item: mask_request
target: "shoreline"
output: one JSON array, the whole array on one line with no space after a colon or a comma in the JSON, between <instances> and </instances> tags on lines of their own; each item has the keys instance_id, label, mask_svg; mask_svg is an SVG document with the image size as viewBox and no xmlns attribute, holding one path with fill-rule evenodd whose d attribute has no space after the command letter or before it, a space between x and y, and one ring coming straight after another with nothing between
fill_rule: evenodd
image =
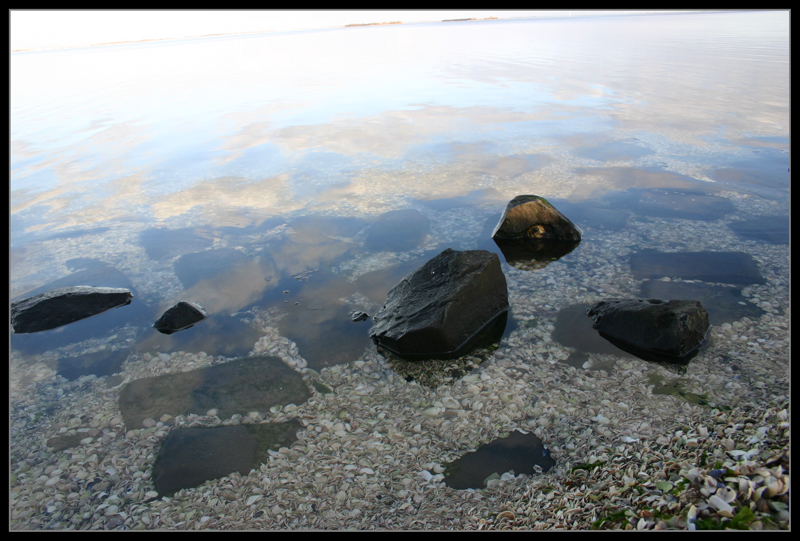
<instances>
[{"instance_id":1,"label":"shoreline","mask_svg":"<svg viewBox=\"0 0 800 541\"><path fill-rule=\"evenodd\" d=\"M385 22L355 23L329 27L315 28L300 28L288 30L265 30L208 34L192 36L157 38L150 38L138 40L128 40L80 45L40 47L11 49L10 54L19 53L43 52L90 48L123 45L129 45L156 42L204 39L218 37L227 37L296 32L303 32L313 30L327 30L362 27L404 25L452 23L457 22L506 21L518 21L565 18L598 18L616 16L664 15L694 13L705 13L714 12L718 10L702 10L700 11L646 11L641 13L627 14L578 15L574 17L554 16L541 16L498 18L499 17L448 19L432 21L413 22L393 21Z\"/></svg>"}]
</instances>

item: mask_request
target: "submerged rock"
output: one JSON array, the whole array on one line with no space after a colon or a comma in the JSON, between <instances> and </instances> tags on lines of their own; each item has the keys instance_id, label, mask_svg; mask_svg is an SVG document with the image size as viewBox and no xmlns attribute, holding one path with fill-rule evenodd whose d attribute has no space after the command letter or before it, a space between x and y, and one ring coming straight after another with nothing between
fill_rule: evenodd
<instances>
[{"instance_id":1,"label":"submerged rock","mask_svg":"<svg viewBox=\"0 0 800 541\"><path fill-rule=\"evenodd\" d=\"M269 451L276 451L282 447L289 447L297 438L296 431L303 427L296 421L287 422L205 428L183 428L172 431L161 447L153 468L153 481L159 496L171 496L180 489L195 487L208 480L220 478L235 472L245 475L269 460Z\"/></svg>"},{"instance_id":2,"label":"submerged rock","mask_svg":"<svg viewBox=\"0 0 800 541\"><path fill-rule=\"evenodd\" d=\"M382 308L374 317L375 323L368 333L375 343L402 357L413 359L457 357L481 331L509 309L507 284L497 255L482 250L458 251L447 249L405 277L389 291L386 302Z\"/></svg>"},{"instance_id":3,"label":"submerged rock","mask_svg":"<svg viewBox=\"0 0 800 541\"><path fill-rule=\"evenodd\" d=\"M692 358L704 341L709 327L709 318L708 313L699 301L682 300L634 299L605 299L594 304L587 310L587 314L594 323L593 328L613 344L622 349L647 360L667 360L673 362L687 362Z\"/></svg>"},{"instance_id":4,"label":"submerged rock","mask_svg":"<svg viewBox=\"0 0 800 541\"><path fill-rule=\"evenodd\" d=\"M52 329L99 314L116 307L130 304L133 296L129 290L121 288L78 286L60 288L15 302L11 304L11 322L14 333L32 333Z\"/></svg>"},{"instance_id":5,"label":"submerged rock","mask_svg":"<svg viewBox=\"0 0 800 541\"><path fill-rule=\"evenodd\" d=\"M202 306L196 303L181 301L169 309L153 324L153 328L164 334L170 334L191 327L196 323L204 319L208 316Z\"/></svg>"},{"instance_id":6,"label":"submerged rock","mask_svg":"<svg viewBox=\"0 0 800 541\"><path fill-rule=\"evenodd\" d=\"M141 428L145 419L158 419L166 413L174 417L191 414L203 415L211 409L217 409L220 419L230 418L234 414L246 415L251 411L269 411L272 406L292 403L300 405L311 396L311 392L299 374L276 357L264 356L254 356L191 371L139 379L126 384L120 391L119 404L127 429Z\"/></svg>"}]
</instances>

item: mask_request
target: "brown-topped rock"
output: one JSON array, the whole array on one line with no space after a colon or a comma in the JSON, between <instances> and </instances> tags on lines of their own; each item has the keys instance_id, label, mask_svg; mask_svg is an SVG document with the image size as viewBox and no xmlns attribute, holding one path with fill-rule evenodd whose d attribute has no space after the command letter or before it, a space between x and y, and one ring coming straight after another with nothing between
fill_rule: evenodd
<instances>
[{"instance_id":1,"label":"brown-topped rock","mask_svg":"<svg viewBox=\"0 0 800 541\"><path fill-rule=\"evenodd\" d=\"M492 234L492 238L496 241L523 240L530 240L573 243L581 241L581 232L576 226L544 198L533 195L519 195L510 201Z\"/></svg>"}]
</instances>

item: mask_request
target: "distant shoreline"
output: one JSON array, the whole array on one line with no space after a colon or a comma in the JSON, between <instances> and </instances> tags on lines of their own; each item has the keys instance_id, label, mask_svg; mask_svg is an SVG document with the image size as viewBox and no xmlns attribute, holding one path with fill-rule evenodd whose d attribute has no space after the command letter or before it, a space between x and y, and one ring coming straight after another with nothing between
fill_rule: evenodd
<instances>
[{"instance_id":1,"label":"distant shoreline","mask_svg":"<svg viewBox=\"0 0 800 541\"><path fill-rule=\"evenodd\" d=\"M515 17L503 18L493 17L481 18L446 19L434 21L416 22L404 22L400 21L346 24L342 26L285 30L271 30L208 34L204 35L134 40L107 42L93 44L64 46L56 46L18 49L12 49L10 53L38 52L122 45L170 41L201 39L216 37L239 36L318 30L324 30L370 26L413 24L435 24L445 22L509 21L518 21L538 19L567 18L563 16L541 16L534 15L527 17ZM677 10L668 12L660 11L644 11L640 13L623 15L644 15L690 13L704 13L725 10L697 10L685 11ZM576 18L586 18L591 17L596 18L621 15L612 13L600 15L581 15L578 10Z\"/></svg>"}]
</instances>

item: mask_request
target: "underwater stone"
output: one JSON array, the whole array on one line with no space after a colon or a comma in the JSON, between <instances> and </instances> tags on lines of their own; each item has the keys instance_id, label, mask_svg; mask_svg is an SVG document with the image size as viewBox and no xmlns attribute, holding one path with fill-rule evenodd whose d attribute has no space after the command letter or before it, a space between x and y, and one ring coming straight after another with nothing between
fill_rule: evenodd
<instances>
[{"instance_id":1,"label":"underwater stone","mask_svg":"<svg viewBox=\"0 0 800 541\"><path fill-rule=\"evenodd\" d=\"M454 355L484 328L509 309L507 284L497 255L483 250L461 251L447 249L405 277L389 291L385 304L374 317L375 323L368 333L375 343L402 357L427 358L446 358Z\"/></svg>"},{"instance_id":2,"label":"underwater stone","mask_svg":"<svg viewBox=\"0 0 800 541\"><path fill-rule=\"evenodd\" d=\"M298 422L290 422L203 428L184 428L173 430L162 445L153 468L153 481L159 496L171 496L180 489L195 487L208 480L215 479L237 472L245 476L253 469L269 461L269 451L276 451L282 447L288 447L297 440L296 431L302 427Z\"/></svg>"},{"instance_id":3,"label":"underwater stone","mask_svg":"<svg viewBox=\"0 0 800 541\"><path fill-rule=\"evenodd\" d=\"M116 307L130 304L134 296L128 289L120 288L78 286L60 288L15 302L11 304L11 322L14 333L32 333L52 329L99 314Z\"/></svg>"},{"instance_id":4,"label":"underwater stone","mask_svg":"<svg viewBox=\"0 0 800 541\"><path fill-rule=\"evenodd\" d=\"M633 299L617 299L609 298L595 303L587 310L587 314L594 324L593 328L615 345L640 357L638 350L648 353L665 356L678 361L685 359L703 343L709 327L709 318L708 313L699 301L683 300Z\"/></svg>"},{"instance_id":5,"label":"underwater stone","mask_svg":"<svg viewBox=\"0 0 800 541\"><path fill-rule=\"evenodd\" d=\"M181 301L169 309L153 324L153 328L164 334L170 334L190 327L208 316L202 306L196 303Z\"/></svg>"},{"instance_id":6,"label":"underwater stone","mask_svg":"<svg viewBox=\"0 0 800 541\"><path fill-rule=\"evenodd\" d=\"M302 404L311 396L311 392L298 372L293 370L278 358L269 356L254 356L186 372L158 376L136 380L125 385L120 391L119 404L127 429L141 428L143 421L149 418L158 419L165 414L175 417L192 413L202 416L211 409L218 409L220 419L227 419L236 413L245 416L251 411L267 412L273 405Z\"/></svg>"}]
</instances>

